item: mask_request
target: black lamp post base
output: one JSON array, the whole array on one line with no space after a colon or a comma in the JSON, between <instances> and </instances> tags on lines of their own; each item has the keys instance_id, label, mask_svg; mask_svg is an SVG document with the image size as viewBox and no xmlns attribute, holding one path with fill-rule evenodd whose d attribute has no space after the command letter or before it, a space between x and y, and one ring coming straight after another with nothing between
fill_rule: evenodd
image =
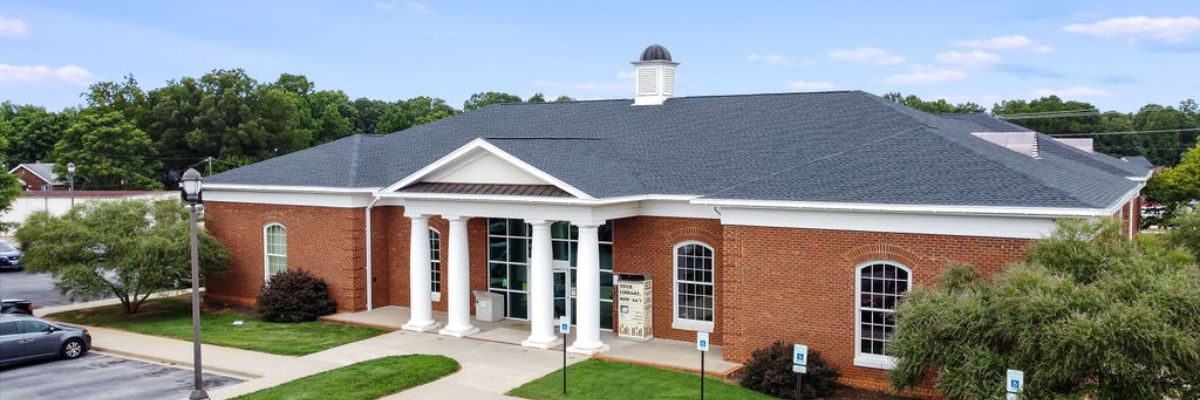
<instances>
[{"instance_id":1,"label":"black lamp post base","mask_svg":"<svg viewBox=\"0 0 1200 400\"><path fill-rule=\"evenodd\" d=\"M201 389L202 390L193 390L189 396L189 400L208 400L209 396L207 395L206 391Z\"/></svg>"}]
</instances>

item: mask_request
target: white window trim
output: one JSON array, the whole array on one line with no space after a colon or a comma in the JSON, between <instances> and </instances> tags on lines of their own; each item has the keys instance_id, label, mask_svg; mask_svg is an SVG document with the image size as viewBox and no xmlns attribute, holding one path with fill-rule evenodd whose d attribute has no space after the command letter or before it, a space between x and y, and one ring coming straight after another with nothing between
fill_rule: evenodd
<instances>
[{"instance_id":1,"label":"white window trim","mask_svg":"<svg viewBox=\"0 0 1200 400\"><path fill-rule=\"evenodd\" d=\"M672 247L671 255L673 264L672 273L672 311L673 317L672 324L672 328L676 329L694 331L713 332L715 327L716 311L716 303L717 293L716 289L717 273L717 253L714 247L704 242L690 240L677 243ZM679 283L678 280L678 252L680 248L689 245L698 245L706 248L712 252L713 266L713 281L710 283L713 288L713 311L714 321L699 321L688 319L683 319L679 317L678 298Z\"/></svg>"},{"instance_id":2,"label":"white window trim","mask_svg":"<svg viewBox=\"0 0 1200 400\"><path fill-rule=\"evenodd\" d=\"M270 267L270 258L272 255L277 256L282 256L285 261L285 272L287 269L286 265L287 256L286 252L287 244L287 229L283 224L276 222L271 222L263 226L263 231L262 235L263 243L263 270L264 284L268 284L271 278ZM269 229L274 226L277 226L283 229L285 241L284 242L285 254L272 254L268 252L269 248L269 242L267 234Z\"/></svg>"},{"instance_id":3,"label":"white window trim","mask_svg":"<svg viewBox=\"0 0 1200 400\"><path fill-rule=\"evenodd\" d=\"M864 354L861 350L861 315L862 309L861 305L862 281L861 273L864 268L877 264L885 264L894 266L908 273L908 291L912 291L913 283L913 274L910 268L898 262L891 260L876 259L864 262L854 267L855 275L855 292L853 301L854 319L854 346L855 354L853 362L855 366L889 370L894 369L897 363L896 357L874 354Z\"/></svg>"},{"instance_id":4,"label":"white window trim","mask_svg":"<svg viewBox=\"0 0 1200 400\"><path fill-rule=\"evenodd\" d=\"M432 278L432 268L434 264L438 264L438 287L441 288L441 275L445 272L442 261L443 251L443 246L441 246L441 234L436 228L429 228L431 239L435 233L438 241L438 257L435 261L431 256L431 262L430 269ZM431 300L435 302L440 302L441 296L441 291L432 291L431 287Z\"/></svg>"}]
</instances>

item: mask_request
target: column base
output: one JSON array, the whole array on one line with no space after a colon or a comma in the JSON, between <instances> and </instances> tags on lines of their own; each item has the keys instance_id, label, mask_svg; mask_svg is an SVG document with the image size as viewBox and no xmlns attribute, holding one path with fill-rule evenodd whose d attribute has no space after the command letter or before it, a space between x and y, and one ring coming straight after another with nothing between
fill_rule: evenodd
<instances>
[{"instance_id":1,"label":"column base","mask_svg":"<svg viewBox=\"0 0 1200 400\"><path fill-rule=\"evenodd\" d=\"M437 329L440 325L438 322L434 321L415 322L410 320L407 324L402 325L401 329L410 331L421 332L426 332L431 331Z\"/></svg>"},{"instance_id":2,"label":"column base","mask_svg":"<svg viewBox=\"0 0 1200 400\"><path fill-rule=\"evenodd\" d=\"M568 352L587 355L592 355L605 352L609 350L609 345L600 342L598 346L589 345L585 347L577 344L568 347L567 350Z\"/></svg>"},{"instance_id":3,"label":"column base","mask_svg":"<svg viewBox=\"0 0 1200 400\"><path fill-rule=\"evenodd\" d=\"M438 333L439 335L457 337L466 337L481 332L478 328L473 326L469 326L465 328L454 328L448 327L441 329Z\"/></svg>"},{"instance_id":4,"label":"column base","mask_svg":"<svg viewBox=\"0 0 1200 400\"><path fill-rule=\"evenodd\" d=\"M550 341L538 341L527 339L520 344L524 347L536 348L541 349L550 349L558 346L564 344L563 340L556 337Z\"/></svg>"}]
</instances>

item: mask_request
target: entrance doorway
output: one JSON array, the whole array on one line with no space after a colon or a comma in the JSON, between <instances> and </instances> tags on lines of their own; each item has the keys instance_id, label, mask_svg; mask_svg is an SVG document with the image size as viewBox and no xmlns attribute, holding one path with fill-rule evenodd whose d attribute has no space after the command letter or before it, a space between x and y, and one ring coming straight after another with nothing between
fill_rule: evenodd
<instances>
[{"instance_id":1,"label":"entrance doorway","mask_svg":"<svg viewBox=\"0 0 1200 400\"><path fill-rule=\"evenodd\" d=\"M556 319L564 316L568 318L571 324L575 324L573 309L573 293L570 293L571 289L568 284L572 279L569 262L555 260L553 264L554 288L554 315Z\"/></svg>"}]
</instances>

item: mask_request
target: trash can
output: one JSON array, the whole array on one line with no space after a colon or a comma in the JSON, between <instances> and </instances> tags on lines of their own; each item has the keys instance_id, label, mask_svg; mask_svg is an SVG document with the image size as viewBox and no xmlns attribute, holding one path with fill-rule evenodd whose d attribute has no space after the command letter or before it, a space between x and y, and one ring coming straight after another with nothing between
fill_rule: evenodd
<instances>
[{"instance_id":1,"label":"trash can","mask_svg":"<svg viewBox=\"0 0 1200 400\"><path fill-rule=\"evenodd\" d=\"M476 320L487 322L495 322L503 319L505 308L503 296L489 291L474 291L476 310Z\"/></svg>"}]
</instances>

